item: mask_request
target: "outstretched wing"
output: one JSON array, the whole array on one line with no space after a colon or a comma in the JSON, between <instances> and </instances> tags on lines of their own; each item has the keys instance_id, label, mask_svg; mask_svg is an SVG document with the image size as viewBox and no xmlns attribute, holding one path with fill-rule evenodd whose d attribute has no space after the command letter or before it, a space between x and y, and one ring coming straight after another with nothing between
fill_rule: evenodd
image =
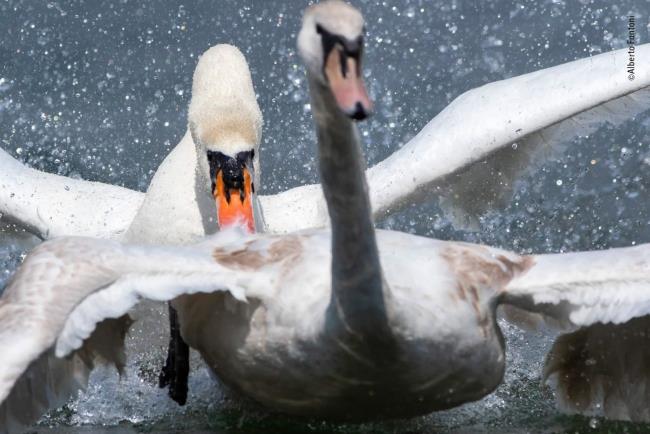
<instances>
[{"instance_id":1,"label":"outstretched wing","mask_svg":"<svg viewBox=\"0 0 650 434\"><path fill-rule=\"evenodd\" d=\"M77 235L112 238L126 231L134 217L144 197L142 193L112 185L69 178L28 168L0 148L0 216L19 224L43 239L65 235Z\"/></svg>"},{"instance_id":2,"label":"outstretched wing","mask_svg":"<svg viewBox=\"0 0 650 434\"><path fill-rule=\"evenodd\" d=\"M628 52L624 49L583 59L479 87L462 94L424 127L419 134L392 155L367 171L370 192L375 218L380 219L412 203L438 196L442 207L458 226L469 226L486 210L504 203L518 178L538 167L547 159L558 155L576 137L589 134L604 124L616 125L650 108L650 70L637 69L635 79L629 82L626 71ZM125 231L133 219L143 199L143 194L118 187L67 178L27 169L0 149L0 213L25 225L42 237L69 235L112 237ZM268 231L282 233L328 224L327 211L319 185L297 187L276 195L260 197ZM650 57L650 43L636 47L638 58Z\"/></svg>"},{"instance_id":3,"label":"outstretched wing","mask_svg":"<svg viewBox=\"0 0 650 434\"><path fill-rule=\"evenodd\" d=\"M503 296L503 301L526 309L543 313L563 322L567 327L578 327L587 326L597 323L611 323L620 324L634 318L650 314L650 243L638 246L597 251L540 255L530 256L533 266L525 273L513 279L507 286Z\"/></svg>"},{"instance_id":4,"label":"outstretched wing","mask_svg":"<svg viewBox=\"0 0 650 434\"><path fill-rule=\"evenodd\" d=\"M0 434L23 432L27 426L31 425L50 409L59 407L67 402L78 390L86 387L89 375L96 361L113 364L120 372L124 366L126 359L123 349L125 335L132 320L126 315L120 318L106 320L97 325L96 330L84 344L83 348L66 358L55 357L52 350L46 351L30 364L26 372L15 382L8 397L0 406Z\"/></svg>"},{"instance_id":5,"label":"outstretched wing","mask_svg":"<svg viewBox=\"0 0 650 434\"><path fill-rule=\"evenodd\" d=\"M254 243L256 264L245 272L236 267L248 257L242 253L253 242L240 233L227 230L205 242L191 247L158 248L129 246L110 241L81 238L62 238L44 243L31 252L0 298L0 347L3 353L0 368L0 433L34 421L47 408L59 404L78 388L84 386L95 358L106 359L121 368L124 362L120 349L129 320L123 315L142 298L165 301L182 294L201 292L228 291L236 300L245 301L247 295L261 293L272 279L264 273L265 246L272 246L273 239L262 239ZM265 263L271 270L280 259L275 258ZM231 254L237 257L231 262L227 261Z\"/></svg>"},{"instance_id":6,"label":"outstretched wing","mask_svg":"<svg viewBox=\"0 0 650 434\"><path fill-rule=\"evenodd\" d=\"M3 350L2 361L0 365L0 402L4 401L0 406L0 433L20 431L26 425L33 422L49 407L62 404L72 393L85 384L93 359L90 348L66 360L55 359L47 352L66 316L88 291L108 284L118 276L110 264L114 257L98 250L96 245L78 240L61 240L43 244L35 249L26 259L23 266L13 277L0 300L0 346ZM117 364L124 363L118 346L111 360ZM68 263L73 253L77 257L75 263Z\"/></svg>"},{"instance_id":7,"label":"outstretched wing","mask_svg":"<svg viewBox=\"0 0 650 434\"><path fill-rule=\"evenodd\" d=\"M589 134L606 123L616 125L650 108L650 70L642 71L630 82L626 71L629 55L625 49L579 60L479 87L460 96L431 121L418 135L392 156L371 169L368 174L374 207L378 213L393 211L423 195L438 195L442 206L457 224L466 226L486 210L500 204L511 191L517 178L535 169L550 157L556 156L576 137ZM637 47L641 55L650 55L650 43Z\"/></svg>"},{"instance_id":8,"label":"outstretched wing","mask_svg":"<svg viewBox=\"0 0 650 434\"><path fill-rule=\"evenodd\" d=\"M650 421L650 353L650 243L641 246L600 251L532 256L533 266L525 273L513 279L502 294L502 301L553 318L553 323L579 329L557 339L546 361L544 376L555 385L558 404L565 411L606 416L613 419Z\"/></svg>"},{"instance_id":9,"label":"outstretched wing","mask_svg":"<svg viewBox=\"0 0 650 434\"><path fill-rule=\"evenodd\" d=\"M518 178L538 168L545 160L559 155L576 137L587 135L606 124L617 125L650 108L650 69L637 69L635 79L629 82L626 70L628 58L627 48L583 59L482 86L462 94L425 126L414 138L393 154L367 171L370 192L375 218L380 219L412 203L439 196L441 206L458 226L470 227L483 212L506 202ZM322 194L315 186L301 187L262 199L268 229L273 232L285 232L327 223L327 213ZM636 46L638 57L650 57L650 44Z\"/></svg>"}]
</instances>

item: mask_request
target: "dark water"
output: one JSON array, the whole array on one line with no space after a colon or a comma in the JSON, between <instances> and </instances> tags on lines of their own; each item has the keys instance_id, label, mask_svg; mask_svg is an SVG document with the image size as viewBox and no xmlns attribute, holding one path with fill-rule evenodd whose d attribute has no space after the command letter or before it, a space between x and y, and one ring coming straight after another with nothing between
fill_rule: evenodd
<instances>
[{"instance_id":1,"label":"dark water","mask_svg":"<svg viewBox=\"0 0 650 434\"><path fill-rule=\"evenodd\" d=\"M144 190L159 163L184 133L193 70L198 55L213 44L227 42L237 45L247 57L265 120L262 154L263 192L271 193L317 180L313 133L303 70L295 51L295 39L305 1L173 1L59 2L6 0L0 3L0 146L32 166L52 172ZM377 115L361 126L370 165L381 160L418 132L430 119L463 91L490 82L625 46L628 14L636 15L638 41L648 42L648 0L590 1L446 1L402 0L378 2L355 1L367 18L366 79L377 106ZM224 432L512 432L573 432L642 431L647 427L560 416L554 409L551 393L539 384L540 364L552 338L545 332L527 334L503 324L509 347L507 381L494 394L476 403L413 421L357 427L324 425L256 415L229 407L204 371L193 374L194 404L185 409L174 407L140 368L120 382L112 372L97 373L87 394L45 421L60 428L38 432L71 432L67 425L92 425L77 432L118 433L188 429ZM379 225L389 228L442 238L482 242L523 252L549 252L604 248L650 242L650 117L647 113L615 129L607 128L572 143L564 159L550 162L526 182L506 210L483 218L479 232L461 232L451 227L434 202L408 209ZM5 280L34 241L12 228L0 230L0 279Z\"/></svg>"}]
</instances>

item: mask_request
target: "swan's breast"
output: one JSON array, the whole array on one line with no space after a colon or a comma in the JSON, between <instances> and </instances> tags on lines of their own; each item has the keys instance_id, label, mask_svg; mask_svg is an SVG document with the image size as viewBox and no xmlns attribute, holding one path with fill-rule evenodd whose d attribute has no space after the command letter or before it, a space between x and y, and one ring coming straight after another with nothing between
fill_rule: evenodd
<instances>
[{"instance_id":1,"label":"swan's breast","mask_svg":"<svg viewBox=\"0 0 650 434\"><path fill-rule=\"evenodd\" d=\"M454 244L380 231L378 235L381 259L387 288L385 300L391 326L397 342L396 355L366 355L344 340L328 334L328 308L331 296L331 259L329 233L313 233L257 239L238 250L215 250L213 256L221 265L250 272L250 288L266 288L242 304L226 294L195 295L180 313L191 319L191 331L184 325L183 334L191 345L199 349L214 371L228 384L272 408L299 414L330 414L364 418L364 411L375 412L379 409L394 417L405 417L450 407L469 400L477 399L491 391L502 378L504 363L503 350L490 301L501 279L489 277L500 274L486 265L483 276L469 273L479 260L472 266L465 250L453 250ZM364 402L351 407L344 402L360 399ZM382 361L389 356L397 356L387 365ZM465 277L462 270L465 265L470 269ZM489 251L484 259L491 264ZM352 407L358 415L348 414Z\"/></svg>"},{"instance_id":2,"label":"swan's breast","mask_svg":"<svg viewBox=\"0 0 650 434\"><path fill-rule=\"evenodd\" d=\"M201 177L194 144L188 132L183 139L165 159L154 176L148 189L143 203L125 236L125 241L164 244L186 244L200 239L206 235L217 231L216 214L216 206L209 189L209 182Z\"/></svg>"},{"instance_id":3,"label":"swan's breast","mask_svg":"<svg viewBox=\"0 0 650 434\"><path fill-rule=\"evenodd\" d=\"M518 257L499 250L459 243L452 243L390 233L380 236L381 258L388 289L387 297L391 324L406 361L404 386L428 403L436 402L441 406L478 398L490 392L501 380L504 367L504 350L501 336L495 320L494 303L495 297L504 285L527 264Z\"/></svg>"},{"instance_id":4,"label":"swan's breast","mask_svg":"<svg viewBox=\"0 0 650 434\"><path fill-rule=\"evenodd\" d=\"M248 303L241 303L223 294L193 295L184 297L176 302L189 343L217 348L224 345L233 351L231 356L256 363L263 358L273 359L287 357L300 342L316 340L323 327L325 315L329 301L331 288L329 241L328 236L295 234L281 237L265 237L252 240L237 248L224 247L213 250L212 255L214 261L225 267L235 270L241 275L242 282L247 288ZM232 330L245 331L236 346L231 346L233 334L243 334Z\"/></svg>"}]
</instances>

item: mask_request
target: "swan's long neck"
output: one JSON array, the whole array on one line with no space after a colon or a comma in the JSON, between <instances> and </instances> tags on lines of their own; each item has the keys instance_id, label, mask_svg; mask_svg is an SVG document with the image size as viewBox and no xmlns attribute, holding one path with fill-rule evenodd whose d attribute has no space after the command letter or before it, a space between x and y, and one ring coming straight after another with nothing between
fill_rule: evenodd
<instances>
[{"instance_id":1,"label":"swan's long neck","mask_svg":"<svg viewBox=\"0 0 650 434\"><path fill-rule=\"evenodd\" d=\"M384 299L383 282L365 175L364 166L356 125L340 111L330 89L308 73L313 113L316 120L321 181L331 220L332 232L332 307L346 326L362 336L383 335L387 333L387 320Z\"/></svg>"}]
</instances>

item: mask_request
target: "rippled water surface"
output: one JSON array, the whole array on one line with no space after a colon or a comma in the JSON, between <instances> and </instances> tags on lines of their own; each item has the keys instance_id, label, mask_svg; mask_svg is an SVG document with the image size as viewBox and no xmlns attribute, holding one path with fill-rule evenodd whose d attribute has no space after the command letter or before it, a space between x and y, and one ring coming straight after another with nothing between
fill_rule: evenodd
<instances>
[{"instance_id":1,"label":"rippled water surface","mask_svg":"<svg viewBox=\"0 0 650 434\"><path fill-rule=\"evenodd\" d=\"M305 1L166 1L66 2L9 0L0 3L0 146L31 166L51 172L144 190L160 162L184 133L193 69L199 54L215 43L228 42L239 46L248 59L265 121L262 153L262 192L270 193L317 180L314 137L304 74L295 50L295 39ZM459 94L482 84L626 46L628 14L637 17L637 39L648 42L648 0L441 1L407 0L377 2L357 0L367 19L366 79L378 112L361 126L368 163L378 162L404 143ZM509 347L506 381L497 391L479 402L411 421L358 426L338 426L265 415L224 395L200 364L192 375L190 405L180 409L155 387L158 364L132 360L123 380L110 370L95 371L88 391L67 406L49 414L35 430L39 432L125 433L140 432L294 432L606 432L613 431L644 432L649 427L558 415L550 391L540 385L541 364L553 338L550 332L525 333L501 322ZM478 232L455 231L433 202L409 208L378 225L439 238L481 242L525 253L597 249L650 242L650 117L647 113L615 129L605 128L591 136L574 141L562 159L550 162L526 180L506 210L483 218ZM0 227L0 287L36 240L9 224ZM162 363L162 350L153 348L153 360Z\"/></svg>"}]
</instances>

